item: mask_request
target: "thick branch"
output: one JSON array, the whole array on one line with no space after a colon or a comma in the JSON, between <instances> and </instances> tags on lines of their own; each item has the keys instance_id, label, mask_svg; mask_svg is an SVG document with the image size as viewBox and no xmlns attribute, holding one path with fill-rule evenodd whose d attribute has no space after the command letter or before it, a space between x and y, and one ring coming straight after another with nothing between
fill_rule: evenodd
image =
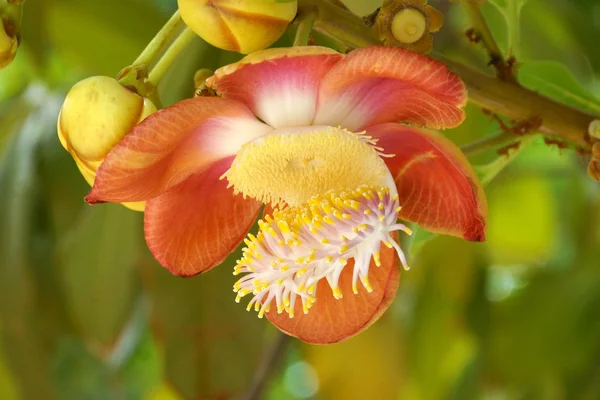
<instances>
[{"instance_id":1,"label":"thick branch","mask_svg":"<svg viewBox=\"0 0 600 400\"><path fill-rule=\"evenodd\" d=\"M481 107L516 120L523 120L539 117L543 121L538 131L542 133L557 136L588 148L591 141L588 132L588 126L594 120L600 118L552 100L528 89L520 86L509 80L501 80L455 61L450 60L440 55L432 56L444 63L462 78L467 86L470 101ZM318 6L318 12L315 22L315 28L353 48L375 45L381 45L373 31L364 25L359 17L331 3L314 0L300 0L300 6L313 8Z\"/></svg>"},{"instance_id":2,"label":"thick branch","mask_svg":"<svg viewBox=\"0 0 600 400\"><path fill-rule=\"evenodd\" d=\"M515 120L523 120L540 117L542 122L539 132L547 134L557 136L583 146L588 146L590 142L588 127L593 120L600 118L586 113L582 111L557 102L516 84L498 79L467 66L448 59L437 54L434 58L441 61L461 77L467 86L469 95L469 100L480 107L487 109Z\"/></svg>"},{"instance_id":3,"label":"thick branch","mask_svg":"<svg viewBox=\"0 0 600 400\"><path fill-rule=\"evenodd\" d=\"M259 400L263 398L262 394L268 381L273 375L285 354L287 348L293 338L281 332L277 332L277 336L272 345L273 346L267 348L260 363L257 368L251 386L243 395L240 400Z\"/></svg>"}]
</instances>

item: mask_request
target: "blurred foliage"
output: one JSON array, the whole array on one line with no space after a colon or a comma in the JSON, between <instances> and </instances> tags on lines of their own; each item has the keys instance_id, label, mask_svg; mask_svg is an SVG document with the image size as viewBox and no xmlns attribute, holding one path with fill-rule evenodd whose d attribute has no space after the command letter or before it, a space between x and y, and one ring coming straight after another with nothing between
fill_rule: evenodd
<instances>
[{"instance_id":1,"label":"blurred foliage","mask_svg":"<svg viewBox=\"0 0 600 400\"><path fill-rule=\"evenodd\" d=\"M233 302L231 268L235 254L216 270L195 279L175 278L153 261L143 242L142 216L118 205L86 206L82 200L88 188L71 159L57 141L55 123L66 89L83 77L100 74L115 76L120 69L131 63L176 8L176 0L26 0L22 47L15 62L0 74L0 400L142 399L151 400L224 399L241 394L251 383L265 349L274 341L276 330ZM332 346L311 346L293 341L265 393L268 399L590 399L600 399L600 187L586 177L584 160L571 150L560 150L537 139L523 146L521 153L486 187L490 209L487 243L477 244L417 231L410 248L412 270L404 272L396 301L379 322L357 337ZM600 54L596 43L600 32L600 4L595 0L489 0L481 6L502 49L517 57L522 84L565 103L596 113L600 112ZM164 79L159 90L165 106L192 95L193 72L199 68L214 68L239 59L239 55L216 50L197 38ZM435 50L484 70L487 66L484 49L463 37L469 24L458 2L428 1L446 15L445 26L436 37ZM446 133L459 145L498 133L501 128L477 108L469 104L465 124ZM367 0L348 0L351 9L364 16L379 5ZM471 158L474 165L487 165L500 157L492 150ZM279 44L289 44L289 34Z\"/></svg>"}]
</instances>

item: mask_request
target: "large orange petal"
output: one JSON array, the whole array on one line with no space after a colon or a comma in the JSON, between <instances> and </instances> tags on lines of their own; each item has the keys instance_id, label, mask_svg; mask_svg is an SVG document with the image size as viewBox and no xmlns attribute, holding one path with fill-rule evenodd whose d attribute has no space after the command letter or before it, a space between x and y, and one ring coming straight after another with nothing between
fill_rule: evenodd
<instances>
[{"instance_id":1,"label":"large orange petal","mask_svg":"<svg viewBox=\"0 0 600 400\"><path fill-rule=\"evenodd\" d=\"M450 72L445 65L426 56L400 48L375 46L354 50L338 63L323 77L319 91L318 104L314 125L341 126L353 131L360 131L370 125L388 122L402 122L435 129L458 126L465 117L463 109L467 99L465 86L458 76Z\"/></svg>"},{"instance_id":2,"label":"large orange petal","mask_svg":"<svg viewBox=\"0 0 600 400\"><path fill-rule=\"evenodd\" d=\"M226 66L216 71L214 76L207 81L208 86L213 87L222 97L236 100L245 104L260 118L274 128L279 128L311 125L314 117L317 100L317 94L320 80L331 67L341 59L343 55L325 47L309 46L302 47L268 49L251 54L237 63Z\"/></svg>"},{"instance_id":3,"label":"large orange petal","mask_svg":"<svg viewBox=\"0 0 600 400\"><path fill-rule=\"evenodd\" d=\"M129 202L147 200L159 195L192 175L205 169L214 161L235 154L244 143L266 133L273 129L258 121L246 106L238 102L218 98L200 97L182 101L170 107L152 114L138 125L119 142L108 154L98 170L92 190L85 200L90 203L107 202Z\"/></svg>"},{"instance_id":4,"label":"large orange petal","mask_svg":"<svg viewBox=\"0 0 600 400\"><path fill-rule=\"evenodd\" d=\"M227 181L219 179L231 164L233 156L215 163L203 173L196 174L165 193L147 202L145 214L145 235L148 246L155 258L175 275L184 276L192 276L204 272L221 263L241 242L257 217L262 204L250 198L245 199L240 195L233 195L233 188L227 188Z\"/></svg>"},{"instance_id":5,"label":"large orange petal","mask_svg":"<svg viewBox=\"0 0 600 400\"><path fill-rule=\"evenodd\" d=\"M449 140L441 135L411 128L397 124L389 123L367 128L367 133L378 140L377 145L383 148L384 153L396 156L384 159L396 182L401 206L400 219L417 222L424 228L428 230L460 237L473 241L484 241L487 222L487 203L484 191L473 169L458 147Z\"/></svg>"},{"instance_id":6,"label":"large orange petal","mask_svg":"<svg viewBox=\"0 0 600 400\"><path fill-rule=\"evenodd\" d=\"M289 318L287 313L278 314L276 310L272 310L266 314L268 319L282 331L310 343L321 344L335 343L355 335L366 329L380 317L393 301L399 284L400 276L400 271L398 267L398 259L394 251L382 245L381 250L381 257L382 265L378 267L371 261L369 273L369 279L373 288L373 293L368 293L359 283L359 293L354 295L351 287L353 263L355 260L351 259L340 275L339 285L344 297L338 300L333 297L331 289L325 280L319 281L317 288L317 299L307 315L303 313L300 300L295 303L294 318Z\"/></svg>"}]
</instances>

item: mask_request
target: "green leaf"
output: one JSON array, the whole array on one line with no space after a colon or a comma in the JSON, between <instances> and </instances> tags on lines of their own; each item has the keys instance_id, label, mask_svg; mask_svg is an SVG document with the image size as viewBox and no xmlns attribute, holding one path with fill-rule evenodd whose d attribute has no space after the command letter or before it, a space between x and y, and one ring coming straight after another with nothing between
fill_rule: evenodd
<instances>
[{"instance_id":1,"label":"green leaf","mask_svg":"<svg viewBox=\"0 0 600 400\"><path fill-rule=\"evenodd\" d=\"M141 254L142 214L129 210L118 204L107 204L88 208L62 242L59 250L60 274L64 287L67 308L85 340L92 350L102 357L108 356L132 313L133 305L138 293L139 286L136 265Z\"/></svg>"},{"instance_id":2,"label":"green leaf","mask_svg":"<svg viewBox=\"0 0 600 400\"><path fill-rule=\"evenodd\" d=\"M582 108L588 111L596 114L600 114L600 100L587 91L570 70L563 64L553 61L529 61L524 63L519 69L519 79L521 83L529 88L556 100L575 107Z\"/></svg>"},{"instance_id":3,"label":"green leaf","mask_svg":"<svg viewBox=\"0 0 600 400\"><path fill-rule=\"evenodd\" d=\"M508 41L507 48L514 54L519 52L520 31L521 17L521 10L528 0L490 0L490 3L494 5L504 16L508 27Z\"/></svg>"},{"instance_id":4,"label":"green leaf","mask_svg":"<svg viewBox=\"0 0 600 400\"><path fill-rule=\"evenodd\" d=\"M246 312L244 305L235 303L232 288L235 279L232 274L234 261L240 255L236 252L221 265L209 272L193 278L176 277L153 261L143 265L143 281L152 305L151 316L153 331L163 350L166 379L186 399L211 398L229 398L243 391L250 384L265 344L263 331L271 325L267 321L258 319L255 313Z\"/></svg>"}]
</instances>

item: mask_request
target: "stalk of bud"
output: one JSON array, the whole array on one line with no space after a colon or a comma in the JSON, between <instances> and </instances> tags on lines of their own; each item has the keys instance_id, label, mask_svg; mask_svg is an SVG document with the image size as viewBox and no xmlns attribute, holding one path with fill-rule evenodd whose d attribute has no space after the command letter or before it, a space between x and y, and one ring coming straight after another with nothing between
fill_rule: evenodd
<instances>
[{"instance_id":1,"label":"stalk of bud","mask_svg":"<svg viewBox=\"0 0 600 400\"><path fill-rule=\"evenodd\" d=\"M16 24L12 19L0 15L0 69L4 68L12 62L16 55L20 40L16 30Z\"/></svg>"}]
</instances>

